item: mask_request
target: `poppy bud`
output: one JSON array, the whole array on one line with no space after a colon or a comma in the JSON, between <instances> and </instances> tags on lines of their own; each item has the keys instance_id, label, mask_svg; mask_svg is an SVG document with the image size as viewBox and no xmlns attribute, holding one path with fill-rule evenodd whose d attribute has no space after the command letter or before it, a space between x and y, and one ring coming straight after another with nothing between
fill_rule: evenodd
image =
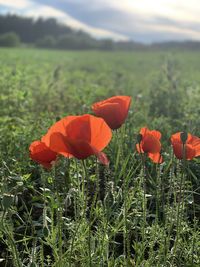
<instances>
[{"instance_id":1,"label":"poppy bud","mask_svg":"<svg viewBox=\"0 0 200 267\"><path fill-rule=\"evenodd\" d=\"M181 140L183 144L185 144L187 140L188 136L189 135L185 132L181 132L180 135Z\"/></svg>"},{"instance_id":2,"label":"poppy bud","mask_svg":"<svg viewBox=\"0 0 200 267\"><path fill-rule=\"evenodd\" d=\"M140 143L141 142L143 137L142 134L138 134L137 137L137 143Z\"/></svg>"}]
</instances>

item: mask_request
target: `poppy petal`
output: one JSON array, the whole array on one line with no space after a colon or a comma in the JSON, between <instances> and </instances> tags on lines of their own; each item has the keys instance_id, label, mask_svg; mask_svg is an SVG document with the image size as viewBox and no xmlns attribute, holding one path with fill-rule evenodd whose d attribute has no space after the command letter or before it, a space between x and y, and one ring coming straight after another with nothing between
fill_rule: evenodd
<instances>
[{"instance_id":1,"label":"poppy petal","mask_svg":"<svg viewBox=\"0 0 200 267\"><path fill-rule=\"evenodd\" d=\"M171 136L171 141L172 145L174 143L181 143L182 145L182 142L180 138L180 133L182 132L178 132L174 134Z\"/></svg>"},{"instance_id":2,"label":"poppy petal","mask_svg":"<svg viewBox=\"0 0 200 267\"><path fill-rule=\"evenodd\" d=\"M149 133L150 133L150 131L147 127L143 127L142 129L141 127L140 133L143 137L144 136Z\"/></svg>"},{"instance_id":3,"label":"poppy petal","mask_svg":"<svg viewBox=\"0 0 200 267\"><path fill-rule=\"evenodd\" d=\"M92 107L93 110L96 115L103 118L112 130L117 129L121 127L121 126L124 122L128 114L128 109L129 111L131 101L131 97L127 96L115 96L99 102L93 104Z\"/></svg>"},{"instance_id":4,"label":"poppy petal","mask_svg":"<svg viewBox=\"0 0 200 267\"><path fill-rule=\"evenodd\" d=\"M151 134L147 134L143 137L142 144L142 148L144 152L151 153L159 153L161 149L161 145L159 140L152 135Z\"/></svg>"},{"instance_id":5,"label":"poppy petal","mask_svg":"<svg viewBox=\"0 0 200 267\"><path fill-rule=\"evenodd\" d=\"M153 130L149 132L157 139L160 140L161 138L161 133L159 131Z\"/></svg>"},{"instance_id":6,"label":"poppy petal","mask_svg":"<svg viewBox=\"0 0 200 267\"><path fill-rule=\"evenodd\" d=\"M136 144L136 148L139 154L140 153L144 153L143 149L142 148L141 144Z\"/></svg>"},{"instance_id":7,"label":"poppy petal","mask_svg":"<svg viewBox=\"0 0 200 267\"><path fill-rule=\"evenodd\" d=\"M64 135L65 137L66 133L66 128L69 123L76 118L80 116L68 116L58 121L50 127L48 131L42 138L42 142L44 142L48 147L50 144L50 139L52 134L58 132Z\"/></svg>"},{"instance_id":8,"label":"poppy petal","mask_svg":"<svg viewBox=\"0 0 200 267\"><path fill-rule=\"evenodd\" d=\"M66 136L71 139L74 140L83 140L89 143L91 140L91 126L90 119L91 115L87 114L84 115L75 117L74 119L70 121L66 127Z\"/></svg>"},{"instance_id":9,"label":"poppy petal","mask_svg":"<svg viewBox=\"0 0 200 267\"><path fill-rule=\"evenodd\" d=\"M200 156L200 146L196 146L195 149L195 157L196 157Z\"/></svg>"},{"instance_id":10,"label":"poppy petal","mask_svg":"<svg viewBox=\"0 0 200 267\"><path fill-rule=\"evenodd\" d=\"M119 129L123 122L122 121L122 117L120 113L118 112L120 108L119 104L117 103L106 103L99 106L93 106L93 110L98 117L100 117L104 118L104 119L111 129Z\"/></svg>"},{"instance_id":11,"label":"poppy petal","mask_svg":"<svg viewBox=\"0 0 200 267\"><path fill-rule=\"evenodd\" d=\"M179 143L174 143L173 145L173 149L175 156L179 159L183 159L183 145ZM192 160L195 156L195 149L191 147L193 146L186 144L185 147L186 155L186 159L188 160Z\"/></svg>"},{"instance_id":12,"label":"poppy petal","mask_svg":"<svg viewBox=\"0 0 200 267\"><path fill-rule=\"evenodd\" d=\"M42 165L46 168L49 169L52 165L52 164L56 159L58 154L48 148L44 143L38 140L33 142L32 142L29 148L30 154L30 158L34 161L35 161Z\"/></svg>"},{"instance_id":13,"label":"poppy petal","mask_svg":"<svg viewBox=\"0 0 200 267\"><path fill-rule=\"evenodd\" d=\"M112 137L112 132L111 130L106 123L102 118L97 118L93 116L90 116L90 120L91 138L91 145L100 151L104 149L108 144L110 141Z\"/></svg>"},{"instance_id":14,"label":"poppy petal","mask_svg":"<svg viewBox=\"0 0 200 267\"><path fill-rule=\"evenodd\" d=\"M174 134L171 136L171 143L173 144L174 143L178 143L182 144L181 136L181 132L178 132ZM190 133L186 134L188 135L186 143L189 143L192 139L192 135Z\"/></svg>"},{"instance_id":15,"label":"poppy petal","mask_svg":"<svg viewBox=\"0 0 200 267\"><path fill-rule=\"evenodd\" d=\"M66 136L59 132L53 132L49 137L47 143L48 144L50 149L58 153L59 154L63 155L65 157L70 158L74 156L70 153L70 150L68 146L67 145Z\"/></svg>"},{"instance_id":16,"label":"poppy petal","mask_svg":"<svg viewBox=\"0 0 200 267\"><path fill-rule=\"evenodd\" d=\"M154 153L156 154L150 153L148 153L148 157L155 163L162 163L163 161L163 159L160 153Z\"/></svg>"},{"instance_id":17,"label":"poppy petal","mask_svg":"<svg viewBox=\"0 0 200 267\"><path fill-rule=\"evenodd\" d=\"M94 154L95 154L93 149L91 145L87 142L83 140L73 140L68 138L66 139L67 145L71 154L78 159L84 159Z\"/></svg>"}]
</instances>

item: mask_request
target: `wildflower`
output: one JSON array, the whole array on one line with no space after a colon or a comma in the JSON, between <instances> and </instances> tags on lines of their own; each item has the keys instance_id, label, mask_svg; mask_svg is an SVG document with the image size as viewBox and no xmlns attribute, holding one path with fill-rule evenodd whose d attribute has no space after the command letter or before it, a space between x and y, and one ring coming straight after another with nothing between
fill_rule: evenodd
<instances>
[{"instance_id":1,"label":"wildflower","mask_svg":"<svg viewBox=\"0 0 200 267\"><path fill-rule=\"evenodd\" d=\"M87 114L80 116L69 116L64 118L57 122L51 127L46 135L41 139L49 148L57 153L62 155L66 157L74 157L78 159L84 159L92 155L96 155L100 162L107 165L109 162L105 154L101 151L107 146L111 139L112 133L110 129L103 119Z\"/></svg>"},{"instance_id":2,"label":"wildflower","mask_svg":"<svg viewBox=\"0 0 200 267\"><path fill-rule=\"evenodd\" d=\"M30 153L30 157L32 160L37 162L43 166L44 168L49 169L50 169L52 165L55 161L57 157L57 153L51 150L42 142L38 140L33 142L32 142L29 148Z\"/></svg>"},{"instance_id":3,"label":"wildflower","mask_svg":"<svg viewBox=\"0 0 200 267\"><path fill-rule=\"evenodd\" d=\"M111 129L117 129L121 127L121 126L125 121L128 114L129 109L131 101L131 97L129 96L114 96L112 97L107 99L93 104L92 109L97 116L103 118Z\"/></svg>"},{"instance_id":4,"label":"wildflower","mask_svg":"<svg viewBox=\"0 0 200 267\"><path fill-rule=\"evenodd\" d=\"M151 160L155 163L161 163L162 161L162 157L160 153L161 149L161 145L160 141L161 137L161 133L159 131L153 130L152 131L145 127L143 128L141 128L138 140L138 143L136 144L136 148L139 153L146 153Z\"/></svg>"},{"instance_id":5,"label":"wildflower","mask_svg":"<svg viewBox=\"0 0 200 267\"><path fill-rule=\"evenodd\" d=\"M183 136L183 132L177 132L171 136L171 142L175 156L179 159L183 159L185 154L185 159L190 160L191 160L195 157L200 156L200 138L197 137L192 135L189 132L187 135ZM184 141L183 138L183 137L184 137Z\"/></svg>"}]
</instances>

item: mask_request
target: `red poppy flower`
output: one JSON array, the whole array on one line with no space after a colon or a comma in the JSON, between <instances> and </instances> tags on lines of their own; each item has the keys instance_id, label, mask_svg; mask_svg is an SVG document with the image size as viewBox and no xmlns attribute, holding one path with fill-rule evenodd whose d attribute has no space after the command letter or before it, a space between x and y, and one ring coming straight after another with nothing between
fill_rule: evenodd
<instances>
[{"instance_id":1,"label":"red poppy flower","mask_svg":"<svg viewBox=\"0 0 200 267\"><path fill-rule=\"evenodd\" d=\"M185 157L187 160L191 160L195 157L200 156L200 138L199 138L188 133L187 135L187 139L184 145L185 147ZM183 159L183 143L181 139L181 132L180 132L173 134L171 137L171 142L175 156L179 159Z\"/></svg>"},{"instance_id":2,"label":"red poppy flower","mask_svg":"<svg viewBox=\"0 0 200 267\"><path fill-rule=\"evenodd\" d=\"M155 163L162 163L162 156L160 155L161 147L160 138L161 140L161 134L159 131L153 130L152 131L145 127L143 129L142 127L140 131L141 139L140 143L136 144L137 151L140 153L147 153L148 157Z\"/></svg>"},{"instance_id":3,"label":"red poppy flower","mask_svg":"<svg viewBox=\"0 0 200 267\"><path fill-rule=\"evenodd\" d=\"M131 101L131 97L129 96L115 96L105 100L95 103L92 105L92 109L94 112L98 117L102 117L112 130L120 128L122 124L123 124L127 117Z\"/></svg>"},{"instance_id":4,"label":"red poppy flower","mask_svg":"<svg viewBox=\"0 0 200 267\"><path fill-rule=\"evenodd\" d=\"M84 159L92 155L96 155L100 162L106 165L109 163L107 158L105 154L101 152L107 145L110 141L112 136L112 132L108 126L102 118L98 118L88 114L80 116L72 116L66 117L57 122L51 127L46 135L41 139L49 148L57 153L62 155L66 157L75 157L79 159Z\"/></svg>"},{"instance_id":5,"label":"red poppy flower","mask_svg":"<svg viewBox=\"0 0 200 267\"><path fill-rule=\"evenodd\" d=\"M42 166L48 169L51 168L51 167L53 163L56 159L58 154L48 148L44 143L38 140L39 141L36 141L32 142L29 148L30 154L30 158L34 161L38 162L39 164L44 165Z\"/></svg>"}]
</instances>

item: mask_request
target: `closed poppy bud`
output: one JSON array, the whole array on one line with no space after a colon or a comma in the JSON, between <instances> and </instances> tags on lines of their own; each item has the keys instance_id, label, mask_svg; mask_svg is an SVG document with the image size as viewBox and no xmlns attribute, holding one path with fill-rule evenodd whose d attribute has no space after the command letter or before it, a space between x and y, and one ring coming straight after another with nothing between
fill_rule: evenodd
<instances>
[{"instance_id":1,"label":"closed poppy bud","mask_svg":"<svg viewBox=\"0 0 200 267\"><path fill-rule=\"evenodd\" d=\"M142 140L142 134L138 134L137 137L137 143L140 143Z\"/></svg>"},{"instance_id":2,"label":"closed poppy bud","mask_svg":"<svg viewBox=\"0 0 200 267\"><path fill-rule=\"evenodd\" d=\"M105 100L95 103L92 105L92 109L94 112L96 116L103 118L111 129L117 129L121 127L121 126L125 121L127 117L130 106L131 101L131 97L129 96L115 96Z\"/></svg>"},{"instance_id":3,"label":"closed poppy bud","mask_svg":"<svg viewBox=\"0 0 200 267\"><path fill-rule=\"evenodd\" d=\"M53 151L42 142L38 140L39 141L36 141L32 142L29 148L30 154L30 158L34 161L38 162L40 164L45 168L47 169L51 168L51 167L53 163L56 159L57 157L57 153Z\"/></svg>"},{"instance_id":4,"label":"closed poppy bud","mask_svg":"<svg viewBox=\"0 0 200 267\"><path fill-rule=\"evenodd\" d=\"M192 135L189 133L177 132L171 136L171 142L175 156L179 159L183 159L184 156L186 160L191 160L195 157L200 156L200 138ZM183 146L184 143L184 148Z\"/></svg>"},{"instance_id":5,"label":"closed poppy bud","mask_svg":"<svg viewBox=\"0 0 200 267\"><path fill-rule=\"evenodd\" d=\"M161 133L158 131L152 130L152 131L145 127L143 128L141 128L140 133L138 136L138 144L136 144L136 148L139 153L146 153L151 160L155 163L161 163L162 161L162 157L160 153L161 149L161 145L160 141L161 137Z\"/></svg>"},{"instance_id":6,"label":"closed poppy bud","mask_svg":"<svg viewBox=\"0 0 200 267\"><path fill-rule=\"evenodd\" d=\"M188 136L189 135L185 132L181 132L180 134L180 138L183 144L185 144L187 140Z\"/></svg>"}]
</instances>

